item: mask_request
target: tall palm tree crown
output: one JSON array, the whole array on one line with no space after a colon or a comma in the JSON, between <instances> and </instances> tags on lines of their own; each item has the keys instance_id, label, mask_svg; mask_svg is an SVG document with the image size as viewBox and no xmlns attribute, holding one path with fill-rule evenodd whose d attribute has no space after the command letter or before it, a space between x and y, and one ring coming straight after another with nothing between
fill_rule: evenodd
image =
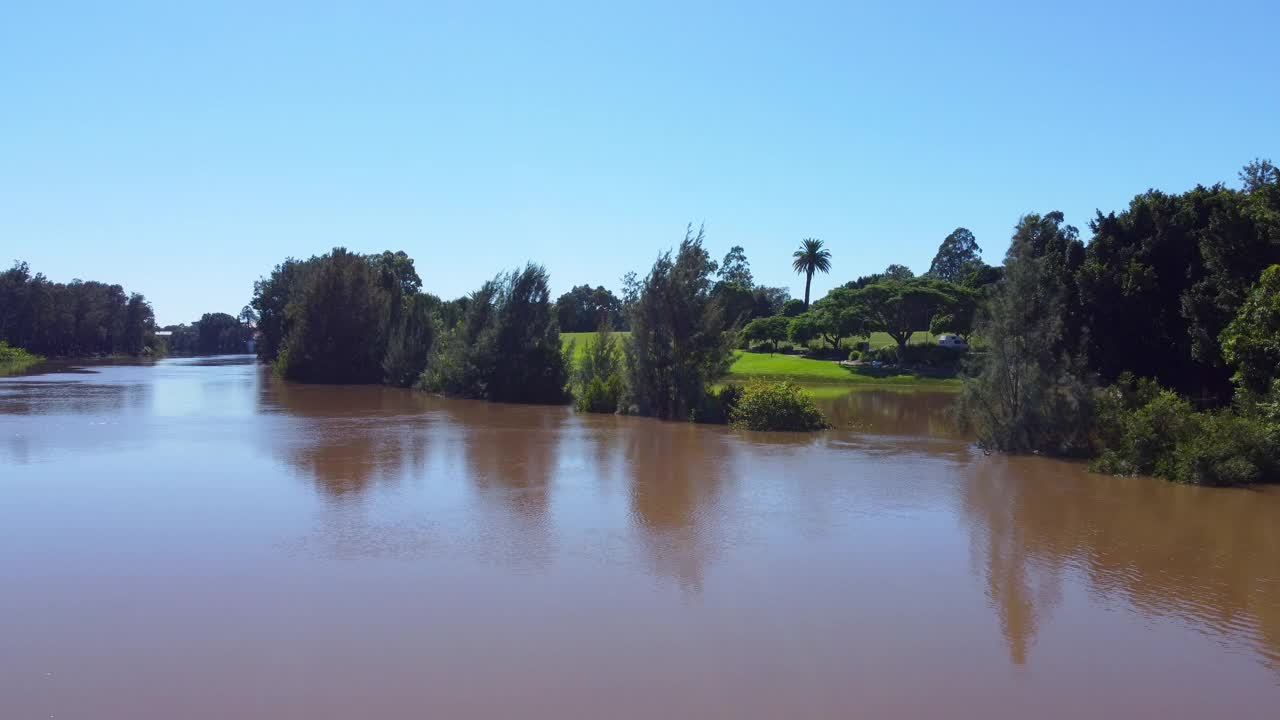
<instances>
[{"instance_id":1,"label":"tall palm tree crown","mask_svg":"<svg viewBox=\"0 0 1280 720\"><path fill-rule=\"evenodd\" d=\"M823 241L815 238L807 238L802 241L800 248L793 253L793 267L797 274L806 274L805 296L804 300L806 309L809 305L811 280L816 270L825 273L829 272L831 265L831 253L823 247Z\"/></svg>"}]
</instances>

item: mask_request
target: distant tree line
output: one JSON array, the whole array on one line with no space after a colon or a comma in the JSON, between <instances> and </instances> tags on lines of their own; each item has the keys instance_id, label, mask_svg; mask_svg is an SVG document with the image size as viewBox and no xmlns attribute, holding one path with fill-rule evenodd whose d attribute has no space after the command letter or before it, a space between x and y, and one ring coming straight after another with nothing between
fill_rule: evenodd
<instances>
[{"instance_id":1,"label":"distant tree line","mask_svg":"<svg viewBox=\"0 0 1280 720\"><path fill-rule=\"evenodd\" d=\"M159 328L170 333L165 342L168 353L182 355L213 355L246 353L250 343L254 338L256 314L251 307L246 306L238 316L222 313L205 313L200 319L189 324L170 325Z\"/></svg>"},{"instance_id":2,"label":"distant tree line","mask_svg":"<svg viewBox=\"0 0 1280 720\"><path fill-rule=\"evenodd\" d=\"M126 293L121 285L75 279L69 283L52 282L40 273L33 274L26 262L17 262L0 276L0 341L39 355L53 357L97 356L122 354L139 355L153 351L155 326L153 309L141 293Z\"/></svg>"},{"instance_id":3,"label":"distant tree line","mask_svg":"<svg viewBox=\"0 0 1280 720\"><path fill-rule=\"evenodd\" d=\"M645 278L629 273L621 299L602 287L577 286L552 303L546 269L534 264L499 275L468 296L446 302L423 291L412 259L402 252L360 255L341 248L305 260L287 259L256 284L251 307L257 321L259 356L289 380L328 383L385 383L457 396L509 402L560 403L574 399L582 410L650 415L662 418L728 422L735 391L725 393L712 387L731 364L736 329L757 313L772 315L782 312L789 297L785 289L755 286L741 247L733 248L722 266L710 258L703 244L704 235L690 228L677 250L661 254ZM586 344L581 362L575 362L576 347L563 348L559 332L563 326L599 331ZM615 326L630 329L625 338L612 334ZM788 422L813 415L793 412Z\"/></svg>"}]
</instances>

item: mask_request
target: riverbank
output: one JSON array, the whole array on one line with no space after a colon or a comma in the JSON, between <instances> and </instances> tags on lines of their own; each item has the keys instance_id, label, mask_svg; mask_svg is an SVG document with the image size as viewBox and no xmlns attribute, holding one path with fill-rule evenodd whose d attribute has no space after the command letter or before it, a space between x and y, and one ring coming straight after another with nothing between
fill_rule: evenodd
<instances>
[{"instance_id":1,"label":"riverbank","mask_svg":"<svg viewBox=\"0 0 1280 720\"><path fill-rule=\"evenodd\" d=\"M42 356L32 354L20 348L14 348L0 341L0 376L12 375L23 371L44 360Z\"/></svg>"}]
</instances>

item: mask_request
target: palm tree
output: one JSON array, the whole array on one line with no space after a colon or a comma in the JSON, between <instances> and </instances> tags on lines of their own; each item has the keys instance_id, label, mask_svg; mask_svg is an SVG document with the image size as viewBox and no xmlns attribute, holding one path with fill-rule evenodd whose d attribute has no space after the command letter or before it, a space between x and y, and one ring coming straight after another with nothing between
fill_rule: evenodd
<instances>
[{"instance_id":1,"label":"palm tree","mask_svg":"<svg viewBox=\"0 0 1280 720\"><path fill-rule=\"evenodd\" d=\"M802 241L800 249L793 253L793 267L797 274L806 274L805 296L804 300L806 310L809 306L811 280L816 271L829 272L831 265L831 253L823 247L823 241L819 239L807 238Z\"/></svg>"}]
</instances>

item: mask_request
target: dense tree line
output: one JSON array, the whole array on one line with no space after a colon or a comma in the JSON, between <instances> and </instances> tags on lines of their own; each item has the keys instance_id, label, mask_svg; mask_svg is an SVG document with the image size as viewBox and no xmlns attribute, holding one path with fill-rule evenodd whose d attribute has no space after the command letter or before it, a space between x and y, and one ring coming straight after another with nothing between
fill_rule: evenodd
<instances>
[{"instance_id":1,"label":"dense tree line","mask_svg":"<svg viewBox=\"0 0 1280 720\"><path fill-rule=\"evenodd\" d=\"M402 252L361 255L337 247L332 252L305 260L288 259L256 284L251 306L257 317L259 358L272 363L286 379L320 383L383 383L406 387L414 386L451 395L514 402L562 402L567 399L568 365L562 352L555 309L550 303L546 270L532 263L520 271L502 274L468 297L448 302L423 292L412 259Z\"/></svg>"},{"instance_id":2,"label":"dense tree line","mask_svg":"<svg viewBox=\"0 0 1280 720\"><path fill-rule=\"evenodd\" d=\"M1280 180L1269 161L1255 161L1240 174L1244 187L1200 186L1179 195L1150 190L1135 197L1124 211L1097 215L1091 223L1092 239L1086 245L1058 212L1022 218L1004 263L1004 274L981 313L976 332L987 348L964 390L963 415L977 430L982 442L998 449L1097 456L1096 467L1109 472L1152 473L1182 481L1216 483L1279 479L1280 428L1279 331L1274 308L1280 252Z\"/></svg>"},{"instance_id":3,"label":"dense tree line","mask_svg":"<svg viewBox=\"0 0 1280 720\"><path fill-rule=\"evenodd\" d=\"M41 273L32 274L27 263L19 262L0 275L0 340L38 355L64 357L122 354L140 355L154 350L155 314L144 296L138 293L127 293L120 285L78 280L67 283L52 282Z\"/></svg>"},{"instance_id":4,"label":"dense tree line","mask_svg":"<svg viewBox=\"0 0 1280 720\"><path fill-rule=\"evenodd\" d=\"M254 338L256 314L250 307L245 307L237 317L225 313L205 313L200 320L187 324L164 326L161 330L171 333L164 341L168 353L179 355L203 355L240 354L248 351L249 344Z\"/></svg>"},{"instance_id":5,"label":"dense tree line","mask_svg":"<svg viewBox=\"0 0 1280 720\"><path fill-rule=\"evenodd\" d=\"M447 332L431 355L422 379L423 388L459 396L511 402L560 403L568 399L569 362L562 349L557 322L549 299L548 276L543 267L530 263L524 269L500 275L469 297L465 313L458 325Z\"/></svg>"}]
</instances>

